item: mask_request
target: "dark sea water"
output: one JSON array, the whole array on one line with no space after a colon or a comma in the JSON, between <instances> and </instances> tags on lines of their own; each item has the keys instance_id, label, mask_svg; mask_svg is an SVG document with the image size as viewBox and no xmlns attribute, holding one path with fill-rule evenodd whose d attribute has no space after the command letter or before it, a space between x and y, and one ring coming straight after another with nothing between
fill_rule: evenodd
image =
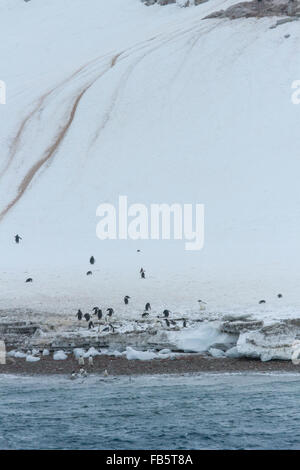
<instances>
[{"instance_id":1,"label":"dark sea water","mask_svg":"<svg viewBox=\"0 0 300 470\"><path fill-rule=\"evenodd\" d=\"M287 374L268 375L258 374L206 374L194 376L159 376L108 378L92 376L84 380L74 381L60 377L30 377L0 376L0 449L7 449L290 449L300 449L300 376Z\"/></svg>"}]
</instances>

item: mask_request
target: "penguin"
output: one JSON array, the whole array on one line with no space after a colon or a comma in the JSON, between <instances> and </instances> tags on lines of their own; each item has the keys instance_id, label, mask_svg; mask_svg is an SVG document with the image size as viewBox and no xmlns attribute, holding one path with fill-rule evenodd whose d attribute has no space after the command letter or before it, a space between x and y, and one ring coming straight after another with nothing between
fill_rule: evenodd
<instances>
[{"instance_id":1,"label":"penguin","mask_svg":"<svg viewBox=\"0 0 300 470\"><path fill-rule=\"evenodd\" d=\"M107 327L106 327L101 331L104 332L108 332L110 328L109 327L108 325Z\"/></svg>"},{"instance_id":2,"label":"penguin","mask_svg":"<svg viewBox=\"0 0 300 470\"><path fill-rule=\"evenodd\" d=\"M165 318L169 317L170 311L165 309L163 312L163 314Z\"/></svg>"},{"instance_id":3,"label":"penguin","mask_svg":"<svg viewBox=\"0 0 300 470\"><path fill-rule=\"evenodd\" d=\"M90 321L90 317L91 319L90 314L86 313L85 315L84 313L84 317L87 322Z\"/></svg>"},{"instance_id":4,"label":"penguin","mask_svg":"<svg viewBox=\"0 0 300 470\"><path fill-rule=\"evenodd\" d=\"M144 272L144 270L141 266L140 273Z\"/></svg>"},{"instance_id":5,"label":"penguin","mask_svg":"<svg viewBox=\"0 0 300 470\"><path fill-rule=\"evenodd\" d=\"M97 314L98 320L101 320L102 318L102 316L103 314L101 309L98 309Z\"/></svg>"},{"instance_id":6,"label":"penguin","mask_svg":"<svg viewBox=\"0 0 300 470\"><path fill-rule=\"evenodd\" d=\"M79 309L76 315L79 321L81 321L83 317L82 311Z\"/></svg>"},{"instance_id":7,"label":"penguin","mask_svg":"<svg viewBox=\"0 0 300 470\"><path fill-rule=\"evenodd\" d=\"M94 265L95 261L95 260L94 256L91 256L90 260L90 264L93 265Z\"/></svg>"},{"instance_id":8,"label":"penguin","mask_svg":"<svg viewBox=\"0 0 300 470\"><path fill-rule=\"evenodd\" d=\"M33 279L31 278L27 278L25 282L26 283L32 283L33 281Z\"/></svg>"},{"instance_id":9,"label":"penguin","mask_svg":"<svg viewBox=\"0 0 300 470\"><path fill-rule=\"evenodd\" d=\"M84 365L84 358L81 354L78 358L78 364L80 365Z\"/></svg>"},{"instance_id":10,"label":"penguin","mask_svg":"<svg viewBox=\"0 0 300 470\"><path fill-rule=\"evenodd\" d=\"M146 311L142 314L142 318L148 317L149 316L149 312L147 311Z\"/></svg>"},{"instance_id":11,"label":"penguin","mask_svg":"<svg viewBox=\"0 0 300 470\"><path fill-rule=\"evenodd\" d=\"M187 323L185 319L183 321L183 327L185 328L187 325Z\"/></svg>"},{"instance_id":12,"label":"penguin","mask_svg":"<svg viewBox=\"0 0 300 470\"><path fill-rule=\"evenodd\" d=\"M93 356L90 355L88 359L88 362L89 366L93 366Z\"/></svg>"},{"instance_id":13,"label":"penguin","mask_svg":"<svg viewBox=\"0 0 300 470\"><path fill-rule=\"evenodd\" d=\"M130 296L126 295L124 298L124 302L126 306L129 302Z\"/></svg>"},{"instance_id":14,"label":"penguin","mask_svg":"<svg viewBox=\"0 0 300 470\"><path fill-rule=\"evenodd\" d=\"M141 278L144 279L145 279L145 271L142 271L141 274Z\"/></svg>"},{"instance_id":15,"label":"penguin","mask_svg":"<svg viewBox=\"0 0 300 470\"><path fill-rule=\"evenodd\" d=\"M201 310L205 310L206 306L205 308L206 302L202 301L203 300L198 300L199 305L200 309Z\"/></svg>"},{"instance_id":16,"label":"penguin","mask_svg":"<svg viewBox=\"0 0 300 470\"><path fill-rule=\"evenodd\" d=\"M282 294L279 293L277 296L278 298L282 298L283 297Z\"/></svg>"},{"instance_id":17,"label":"penguin","mask_svg":"<svg viewBox=\"0 0 300 470\"><path fill-rule=\"evenodd\" d=\"M90 329L94 328L94 325L92 321L90 321L88 325L88 329Z\"/></svg>"},{"instance_id":18,"label":"penguin","mask_svg":"<svg viewBox=\"0 0 300 470\"><path fill-rule=\"evenodd\" d=\"M145 306L145 311L147 311L151 310L151 306L149 302L147 302Z\"/></svg>"},{"instance_id":19,"label":"penguin","mask_svg":"<svg viewBox=\"0 0 300 470\"><path fill-rule=\"evenodd\" d=\"M137 249L137 252L140 253L142 251L139 249Z\"/></svg>"},{"instance_id":20,"label":"penguin","mask_svg":"<svg viewBox=\"0 0 300 470\"><path fill-rule=\"evenodd\" d=\"M114 309L112 308L107 308L106 312L107 310L107 313L108 311L107 316L110 317L113 315L114 311Z\"/></svg>"},{"instance_id":21,"label":"penguin","mask_svg":"<svg viewBox=\"0 0 300 470\"><path fill-rule=\"evenodd\" d=\"M92 271L89 271L85 274L88 276L92 275Z\"/></svg>"},{"instance_id":22,"label":"penguin","mask_svg":"<svg viewBox=\"0 0 300 470\"><path fill-rule=\"evenodd\" d=\"M21 239L22 241L22 239L18 234L16 235L15 236L15 241L18 245Z\"/></svg>"},{"instance_id":23,"label":"penguin","mask_svg":"<svg viewBox=\"0 0 300 470\"><path fill-rule=\"evenodd\" d=\"M93 315L97 315L99 308L97 307L95 307L92 309L94 313L93 314Z\"/></svg>"},{"instance_id":24,"label":"penguin","mask_svg":"<svg viewBox=\"0 0 300 470\"><path fill-rule=\"evenodd\" d=\"M259 304L264 304L267 302L265 300L261 300L260 299Z\"/></svg>"},{"instance_id":25,"label":"penguin","mask_svg":"<svg viewBox=\"0 0 300 470\"><path fill-rule=\"evenodd\" d=\"M165 320L167 327L170 327L170 323L168 319L166 317Z\"/></svg>"}]
</instances>

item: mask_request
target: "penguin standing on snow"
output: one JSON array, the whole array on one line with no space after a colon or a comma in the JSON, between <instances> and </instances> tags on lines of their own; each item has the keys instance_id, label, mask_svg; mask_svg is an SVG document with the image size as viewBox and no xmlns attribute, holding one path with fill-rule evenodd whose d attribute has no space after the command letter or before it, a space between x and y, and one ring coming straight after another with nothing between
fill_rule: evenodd
<instances>
[{"instance_id":1,"label":"penguin standing on snow","mask_svg":"<svg viewBox=\"0 0 300 470\"><path fill-rule=\"evenodd\" d=\"M169 327L170 327L170 323L168 319L166 318L165 317L166 326Z\"/></svg>"},{"instance_id":2,"label":"penguin standing on snow","mask_svg":"<svg viewBox=\"0 0 300 470\"><path fill-rule=\"evenodd\" d=\"M94 313L93 314L93 315L97 315L99 308L97 307L95 307L92 309Z\"/></svg>"},{"instance_id":3,"label":"penguin standing on snow","mask_svg":"<svg viewBox=\"0 0 300 470\"><path fill-rule=\"evenodd\" d=\"M163 314L166 319L167 318L169 317L170 311L166 309L163 311Z\"/></svg>"},{"instance_id":4,"label":"penguin standing on snow","mask_svg":"<svg viewBox=\"0 0 300 470\"><path fill-rule=\"evenodd\" d=\"M90 321L88 325L88 329L90 329L94 328L94 325L92 321Z\"/></svg>"},{"instance_id":5,"label":"penguin standing on snow","mask_svg":"<svg viewBox=\"0 0 300 470\"><path fill-rule=\"evenodd\" d=\"M83 317L83 314L81 310L79 309L76 315L79 321L81 321Z\"/></svg>"},{"instance_id":6,"label":"penguin standing on snow","mask_svg":"<svg viewBox=\"0 0 300 470\"><path fill-rule=\"evenodd\" d=\"M105 315L110 318L110 316L111 318L114 312L114 309L113 308L109 308L105 311L109 312Z\"/></svg>"},{"instance_id":7,"label":"penguin standing on snow","mask_svg":"<svg viewBox=\"0 0 300 470\"><path fill-rule=\"evenodd\" d=\"M259 304L264 304L267 302L265 300L261 300L260 299Z\"/></svg>"},{"instance_id":8,"label":"penguin standing on snow","mask_svg":"<svg viewBox=\"0 0 300 470\"><path fill-rule=\"evenodd\" d=\"M149 312L147 311L146 311L142 314L142 318L148 317L149 316Z\"/></svg>"},{"instance_id":9,"label":"penguin standing on snow","mask_svg":"<svg viewBox=\"0 0 300 470\"><path fill-rule=\"evenodd\" d=\"M93 265L95 264L95 260L94 256L91 256L90 260L90 264Z\"/></svg>"},{"instance_id":10,"label":"penguin standing on snow","mask_svg":"<svg viewBox=\"0 0 300 470\"><path fill-rule=\"evenodd\" d=\"M203 300L198 300L200 310L205 310L206 308L206 304L207 306L206 302L202 301Z\"/></svg>"},{"instance_id":11,"label":"penguin standing on snow","mask_svg":"<svg viewBox=\"0 0 300 470\"><path fill-rule=\"evenodd\" d=\"M277 296L278 298L282 298L283 297L282 294L279 293Z\"/></svg>"},{"instance_id":12,"label":"penguin standing on snow","mask_svg":"<svg viewBox=\"0 0 300 470\"><path fill-rule=\"evenodd\" d=\"M125 305L128 305L130 297L131 296L126 295L124 298L124 301Z\"/></svg>"},{"instance_id":13,"label":"penguin standing on snow","mask_svg":"<svg viewBox=\"0 0 300 470\"><path fill-rule=\"evenodd\" d=\"M149 302L147 302L145 306L145 311L147 311L151 310L151 306Z\"/></svg>"},{"instance_id":14,"label":"penguin standing on snow","mask_svg":"<svg viewBox=\"0 0 300 470\"><path fill-rule=\"evenodd\" d=\"M16 235L15 236L15 241L18 245L21 239L22 241L22 239L18 234Z\"/></svg>"},{"instance_id":15,"label":"penguin standing on snow","mask_svg":"<svg viewBox=\"0 0 300 470\"><path fill-rule=\"evenodd\" d=\"M92 271L89 271L85 274L88 276L92 275Z\"/></svg>"},{"instance_id":16,"label":"penguin standing on snow","mask_svg":"<svg viewBox=\"0 0 300 470\"><path fill-rule=\"evenodd\" d=\"M100 309L98 309L97 314L98 320L101 320L103 315L102 310Z\"/></svg>"},{"instance_id":17,"label":"penguin standing on snow","mask_svg":"<svg viewBox=\"0 0 300 470\"><path fill-rule=\"evenodd\" d=\"M90 317L91 319L90 314L86 313L84 316L84 317L87 322L90 321Z\"/></svg>"},{"instance_id":18,"label":"penguin standing on snow","mask_svg":"<svg viewBox=\"0 0 300 470\"><path fill-rule=\"evenodd\" d=\"M25 282L28 283L32 283L33 281L33 279L31 278L27 278Z\"/></svg>"}]
</instances>

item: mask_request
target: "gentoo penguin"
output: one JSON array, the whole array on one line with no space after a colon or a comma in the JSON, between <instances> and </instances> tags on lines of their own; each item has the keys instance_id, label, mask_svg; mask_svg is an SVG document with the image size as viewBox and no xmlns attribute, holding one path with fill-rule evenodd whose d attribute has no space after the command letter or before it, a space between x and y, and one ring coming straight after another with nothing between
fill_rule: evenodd
<instances>
[{"instance_id":1,"label":"gentoo penguin","mask_svg":"<svg viewBox=\"0 0 300 470\"><path fill-rule=\"evenodd\" d=\"M147 302L145 306L145 311L147 311L151 310L151 306L149 302Z\"/></svg>"},{"instance_id":2,"label":"gentoo penguin","mask_svg":"<svg viewBox=\"0 0 300 470\"><path fill-rule=\"evenodd\" d=\"M98 320L101 320L103 313L102 315L102 310L100 309L98 309L97 314Z\"/></svg>"},{"instance_id":3,"label":"gentoo penguin","mask_svg":"<svg viewBox=\"0 0 300 470\"><path fill-rule=\"evenodd\" d=\"M33 279L31 278L27 278L25 282L28 283L32 283L33 281Z\"/></svg>"},{"instance_id":4,"label":"gentoo penguin","mask_svg":"<svg viewBox=\"0 0 300 470\"><path fill-rule=\"evenodd\" d=\"M82 320L83 316L83 314L81 310L79 309L76 315L77 315L77 317L79 321Z\"/></svg>"},{"instance_id":5,"label":"gentoo penguin","mask_svg":"<svg viewBox=\"0 0 300 470\"><path fill-rule=\"evenodd\" d=\"M183 327L185 328L187 325L187 323L185 319L183 321Z\"/></svg>"},{"instance_id":6,"label":"gentoo penguin","mask_svg":"<svg viewBox=\"0 0 300 470\"><path fill-rule=\"evenodd\" d=\"M147 311L145 311L142 315L143 318L147 317L148 315L149 317L149 312Z\"/></svg>"},{"instance_id":7,"label":"gentoo penguin","mask_svg":"<svg viewBox=\"0 0 300 470\"><path fill-rule=\"evenodd\" d=\"M84 317L87 322L90 321L90 317L91 319L90 314L86 313L85 315L84 313Z\"/></svg>"},{"instance_id":8,"label":"gentoo penguin","mask_svg":"<svg viewBox=\"0 0 300 470\"><path fill-rule=\"evenodd\" d=\"M126 306L129 302L130 296L126 295L124 298L124 302Z\"/></svg>"},{"instance_id":9,"label":"gentoo penguin","mask_svg":"<svg viewBox=\"0 0 300 470\"><path fill-rule=\"evenodd\" d=\"M201 300L198 300L200 310L205 310L206 307L205 306L206 304L207 303Z\"/></svg>"},{"instance_id":10,"label":"gentoo penguin","mask_svg":"<svg viewBox=\"0 0 300 470\"><path fill-rule=\"evenodd\" d=\"M279 293L277 296L278 298L282 298L283 297L282 294Z\"/></svg>"},{"instance_id":11,"label":"gentoo penguin","mask_svg":"<svg viewBox=\"0 0 300 470\"><path fill-rule=\"evenodd\" d=\"M165 320L167 327L170 327L170 323L168 319L166 317Z\"/></svg>"},{"instance_id":12,"label":"gentoo penguin","mask_svg":"<svg viewBox=\"0 0 300 470\"><path fill-rule=\"evenodd\" d=\"M92 255L90 259L90 263L92 266L95 262L95 259Z\"/></svg>"},{"instance_id":13,"label":"gentoo penguin","mask_svg":"<svg viewBox=\"0 0 300 470\"><path fill-rule=\"evenodd\" d=\"M142 251L139 249L137 249L137 252L140 253Z\"/></svg>"},{"instance_id":14,"label":"gentoo penguin","mask_svg":"<svg viewBox=\"0 0 300 470\"><path fill-rule=\"evenodd\" d=\"M92 275L92 271L89 271L85 274L88 276Z\"/></svg>"},{"instance_id":15,"label":"gentoo penguin","mask_svg":"<svg viewBox=\"0 0 300 470\"><path fill-rule=\"evenodd\" d=\"M163 314L165 318L169 317L170 311L166 309L163 311Z\"/></svg>"},{"instance_id":16,"label":"gentoo penguin","mask_svg":"<svg viewBox=\"0 0 300 470\"><path fill-rule=\"evenodd\" d=\"M99 308L97 307L95 307L92 309L94 313L94 315L97 315Z\"/></svg>"},{"instance_id":17,"label":"gentoo penguin","mask_svg":"<svg viewBox=\"0 0 300 470\"><path fill-rule=\"evenodd\" d=\"M267 302L265 300L261 300L260 299L259 304L264 304Z\"/></svg>"},{"instance_id":18,"label":"gentoo penguin","mask_svg":"<svg viewBox=\"0 0 300 470\"><path fill-rule=\"evenodd\" d=\"M15 241L18 245L19 243L19 241L23 239L17 234L15 237Z\"/></svg>"},{"instance_id":19,"label":"gentoo penguin","mask_svg":"<svg viewBox=\"0 0 300 470\"><path fill-rule=\"evenodd\" d=\"M110 317L113 315L114 311L114 309L112 308L107 308L106 312L107 310L107 313L108 311L107 316Z\"/></svg>"},{"instance_id":20,"label":"gentoo penguin","mask_svg":"<svg viewBox=\"0 0 300 470\"><path fill-rule=\"evenodd\" d=\"M145 274L144 270L141 274L141 278L144 279L145 279Z\"/></svg>"},{"instance_id":21,"label":"gentoo penguin","mask_svg":"<svg viewBox=\"0 0 300 470\"><path fill-rule=\"evenodd\" d=\"M94 325L92 321L90 321L88 325L88 329L90 329L94 328Z\"/></svg>"}]
</instances>

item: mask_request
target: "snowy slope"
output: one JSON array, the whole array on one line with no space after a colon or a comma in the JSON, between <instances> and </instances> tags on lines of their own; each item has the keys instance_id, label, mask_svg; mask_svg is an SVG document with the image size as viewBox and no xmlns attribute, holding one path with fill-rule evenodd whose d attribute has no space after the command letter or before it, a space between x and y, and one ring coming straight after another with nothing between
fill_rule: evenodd
<instances>
[{"instance_id":1,"label":"snowy slope","mask_svg":"<svg viewBox=\"0 0 300 470\"><path fill-rule=\"evenodd\" d=\"M269 29L276 19L202 20L208 14L231 5L233 1L212 0L196 7L181 9L177 5L145 7L139 0L32 0L28 3L16 0L0 0L1 28L0 35L1 79L7 82L7 104L0 106L1 132L0 193L1 307L29 307L45 311L72 312L77 306L101 303L118 307L124 295L129 294L135 299L130 314L139 313L148 299L159 308L196 310L198 298L205 298L214 313L243 311L270 316L294 316L300 304L297 288L299 281L299 143L300 107L291 104L291 82L299 78L300 65L297 53L300 33L296 22ZM204 203L206 208L205 245L201 252L186 252L182 241L99 241L96 237L96 207L103 202L117 203L118 195L127 195L130 203ZM87 279L88 261L92 253L97 261L93 276ZM142 265L147 271L147 280L141 282L138 272ZM15 233L22 234L23 242L18 247L13 240ZM261 309L257 303L260 298L267 298L268 304ZM279 304L275 294L284 291L284 301ZM31 286L23 282L29 275L35 279Z\"/></svg>"}]
</instances>

